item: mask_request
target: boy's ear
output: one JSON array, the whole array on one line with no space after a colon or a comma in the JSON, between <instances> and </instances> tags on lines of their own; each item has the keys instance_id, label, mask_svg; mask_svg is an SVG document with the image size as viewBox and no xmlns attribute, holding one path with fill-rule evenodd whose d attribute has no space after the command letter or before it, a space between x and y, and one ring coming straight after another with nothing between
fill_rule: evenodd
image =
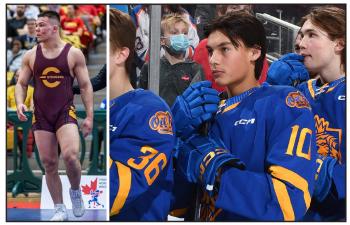
<instances>
[{"instance_id":1,"label":"boy's ear","mask_svg":"<svg viewBox=\"0 0 350 225\"><path fill-rule=\"evenodd\" d=\"M260 57L261 53L261 49L257 47L252 47L254 48L250 48L250 54L249 52L250 57L250 61L255 61Z\"/></svg>"},{"instance_id":2,"label":"boy's ear","mask_svg":"<svg viewBox=\"0 0 350 225\"><path fill-rule=\"evenodd\" d=\"M126 63L124 62L128 59L130 52L129 48L125 47L122 47L121 49L116 52L116 55L115 60L117 64L119 64Z\"/></svg>"},{"instance_id":3,"label":"boy's ear","mask_svg":"<svg viewBox=\"0 0 350 225\"><path fill-rule=\"evenodd\" d=\"M344 49L345 45L345 43L344 39L340 38L338 39L336 39L335 42L336 43L335 47L335 51L340 52Z\"/></svg>"}]
</instances>

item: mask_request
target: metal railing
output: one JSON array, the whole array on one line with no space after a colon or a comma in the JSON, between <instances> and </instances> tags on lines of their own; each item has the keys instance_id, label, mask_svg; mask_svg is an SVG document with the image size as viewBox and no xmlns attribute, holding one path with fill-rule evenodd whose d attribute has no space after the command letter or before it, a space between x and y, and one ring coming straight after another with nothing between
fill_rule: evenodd
<instances>
[{"instance_id":1,"label":"metal railing","mask_svg":"<svg viewBox=\"0 0 350 225\"><path fill-rule=\"evenodd\" d=\"M277 18L265 13L256 13L256 17L264 23L265 30L276 30L277 36L267 33L267 40L269 43L267 46L267 56L269 63L277 59L282 55L294 50L294 43L298 33L300 27L291 23L285 21L281 19ZM273 29L273 26L277 26L277 29Z\"/></svg>"}]
</instances>

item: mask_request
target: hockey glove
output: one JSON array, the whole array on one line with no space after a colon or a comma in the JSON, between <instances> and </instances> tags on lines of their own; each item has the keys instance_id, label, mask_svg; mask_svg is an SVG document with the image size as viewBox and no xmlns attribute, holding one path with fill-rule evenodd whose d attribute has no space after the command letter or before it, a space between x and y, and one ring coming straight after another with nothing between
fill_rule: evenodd
<instances>
[{"instance_id":1,"label":"hockey glove","mask_svg":"<svg viewBox=\"0 0 350 225\"><path fill-rule=\"evenodd\" d=\"M283 85L296 86L301 83L309 79L309 74L306 68L303 63L304 57L295 53L290 53L283 56L278 60L272 63L267 73L267 82L272 85Z\"/></svg>"},{"instance_id":2,"label":"hockey glove","mask_svg":"<svg viewBox=\"0 0 350 225\"><path fill-rule=\"evenodd\" d=\"M207 81L203 81L194 84L190 86L185 90L183 94L177 97L175 102L171 109L176 128L177 136L181 137L185 139L194 133L201 124L206 121L210 120L215 112L217 111L219 102L218 92L214 89L211 88L211 82Z\"/></svg>"},{"instance_id":3,"label":"hockey glove","mask_svg":"<svg viewBox=\"0 0 350 225\"><path fill-rule=\"evenodd\" d=\"M210 138L202 136L196 135L192 135L189 139L182 143L179 149L177 163L177 167L186 177L189 182L196 183L200 182L204 187L209 192L213 190L214 182L218 171L222 166L227 165L241 169L244 169L245 167L244 163L238 158L232 154L227 150L219 147L216 141Z\"/></svg>"},{"instance_id":4,"label":"hockey glove","mask_svg":"<svg viewBox=\"0 0 350 225\"><path fill-rule=\"evenodd\" d=\"M315 187L314 191L313 196L317 201L321 202L325 199L328 194L330 190L332 185L333 171L335 165L336 165L337 161L335 158L328 156L327 157L323 157L318 159L317 162L321 162L320 169L317 170L316 176Z\"/></svg>"}]
</instances>

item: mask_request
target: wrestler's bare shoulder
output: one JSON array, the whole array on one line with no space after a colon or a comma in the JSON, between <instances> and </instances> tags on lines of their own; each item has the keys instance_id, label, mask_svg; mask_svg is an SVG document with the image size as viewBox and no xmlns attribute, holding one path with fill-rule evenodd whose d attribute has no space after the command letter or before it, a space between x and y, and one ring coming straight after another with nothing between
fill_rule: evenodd
<instances>
[{"instance_id":1,"label":"wrestler's bare shoulder","mask_svg":"<svg viewBox=\"0 0 350 225\"><path fill-rule=\"evenodd\" d=\"M75 48L77 47L72 46L70 50L69 51L68 56L68 60L69 64L73 63L71 64L81 63L82 61L85 62L85 58L83 53L81 49Z\"/></svg>"},{"instance_id":2,"label":"wrestler's bare shoulder","mask_svg":"<svg viewBox=\"0 0 350 225\"><path fill-rule=\"evenodd\" d=\"M23 57L22 62L25 64L30 65L31 69L32 68L35 61L37 46L37 45L35 46L31 49L25 52L24 56Z\"/></svg>"}]
</instances>

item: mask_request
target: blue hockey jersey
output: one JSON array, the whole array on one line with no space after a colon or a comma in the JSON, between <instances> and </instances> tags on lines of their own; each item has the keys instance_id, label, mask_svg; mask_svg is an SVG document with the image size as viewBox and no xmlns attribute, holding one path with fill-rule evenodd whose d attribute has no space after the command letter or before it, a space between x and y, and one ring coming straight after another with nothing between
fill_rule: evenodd
<instances>
[{"instance_id":1,"label":"blue hockey jersey","mask_svg":"<svg viewBox=\"0 0 350 225\"><path fill-rule=\"evenodd\" d=\"M241 159L246 165L245 171L230 167L224 169L221 175L217 195L210 197L209 204L210 210L202 210L201 218L206 220L229 221L242 221L246 220L267 221L289 221L301 219L309 208L314 185L314 178L316 170L316 148L313 116L308 102L302 94L294 88L285 86L271 86L264 83L263 85L228 99L219 106L219 110L209 130L209 134L212 138L221 139L223 147ZM209 207L202 203L202 207Z\"/></svg>"},{"instance_id":2,"label":"blue hockey jersey","mask_svg":"<svg viewBox=\"0 0 350 225\"><path fill-rule=\"evenodd\" d=\"M162 99L151 92L140 89L136 89L110 101L110 157L109 161L110 181L110 211L111 221L165 221L169 212L171 192L173 184L172 152L175 142L175 132L170 109Z\"/></svg>"},{"instance_id":3,"label":"blue hockey jersey","mask_svg":"<svg viewBox=\"0 0 350 225\"><path fill-rule=\"evenodd\" d=\"M313 111L315 120L317 149L318 153L324 156L331 156L337 159L338 162L333 171L333 184L329 194L324 201L320 203L313 199L310 209L306 215L305 220L320 221L332 221L341 219L345 219L345 197L346 187L345 183L346 157L346 126L345 122L346 114L346 108L345 93L346 89L345 76L328 84L324 84L320 88L317 84L317 80L313 79L299 85L298 89L302 91L309 101Z\"/></svg>"}]
</instances>

